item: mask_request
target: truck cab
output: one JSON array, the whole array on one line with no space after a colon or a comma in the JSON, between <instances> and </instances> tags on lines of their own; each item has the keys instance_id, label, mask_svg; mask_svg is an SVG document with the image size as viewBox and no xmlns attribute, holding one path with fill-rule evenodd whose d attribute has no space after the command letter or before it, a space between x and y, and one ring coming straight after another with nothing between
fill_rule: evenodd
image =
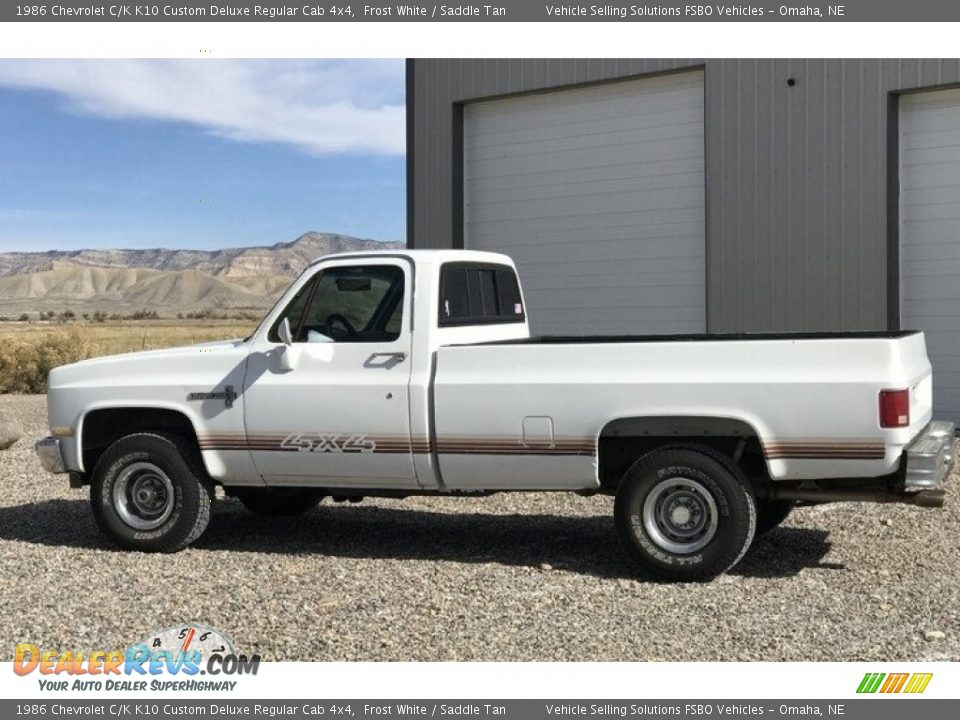
<instances>
[{"instance_id":1,"label":"truck cab","mask_svg":"<svg viewBox=\"0 0 960 720\"><path fill-rule=\"evenodd\" d=\"M463 251L409 251L393 254L329 256L300 278L266 318L251 339L242 399L245 425L234 430L246 434L254 467L248 469L269 486L316 484L349 488L439 489L441 480L431 452L431 385L438 346L522 339L530 336L514 262L504 255ZM221 433L199 439L204 452L229 449L229 439Z\"/></svg>"}]
</instances>

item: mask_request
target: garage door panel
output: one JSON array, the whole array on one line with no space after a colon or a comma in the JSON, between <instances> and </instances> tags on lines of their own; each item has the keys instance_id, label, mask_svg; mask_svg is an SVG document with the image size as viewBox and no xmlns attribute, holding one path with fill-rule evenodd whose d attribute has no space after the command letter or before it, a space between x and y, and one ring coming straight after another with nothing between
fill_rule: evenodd
<instances>
[{"instance_id":1,"label":"garage door panel","mask_svg":"<svg viewBox=\"0 0 960 720\"><path fill-rule=\"evenodd\" d=\"M626 210L618 212L584 214L567 212L565 208L548 207L544 203L544 213L550 213L547 217L529 214L505 219L493 219L482 221L474 221L472 229L477 235L486 230L516 244L522 243L525 238L542 230L550 237L556 232L562 232L567 222L576 223L576 229L583 234L583 242L591 242L593 238L592 230L602 227L601 223L609 222L614 227L624 228L642 222L649 222L656 225L670 225L685 220L677 220L678 216L696 213L696 205L680 205L669 207L651 207L640 210ZM489 249L475 243L467 246L477 249Z\"/></svg>"},{"instance_id":2,"label":"garage door panel","mask_svg":"<svg viewBox=\"0 0 960 720\"><path fill-rule=\"evenodd\" d=\"M947 152L947 157L956 157L958 143L960 143L960 129L953 127L948 128L945 126L941 128L929 128L921 130L921 134L913 135L902 147L902 155L904 162L908 165L922 158L928 158L931 151L942 149ZM914 131L919 130L914 126Z\"/></svg>"},{"instance_id":3,"label":"garage door panel","mask_svg":"<svg viewBox=\"0 0 960 720\"><path fill-rule=\"evenodd\" d=\"M477 179L515 176L527 176L532 180L555 173L574 173L591 168L618 167L637 167L637 163L648 163L664 161L674 161L680 158L690 158L695 160L698 155L702 158L702 137L700 141L701 147L697 150L697 140L685 134L674 138L675 143L667 143L665 139L635 142L620 146L602 145L564 149L546 148L538 155L505 155L480 161L477 165L471 165L470 158L465 158L465 164L471 168L471 179L475 172Z\"/></svg>"},{"instance_id":4,"label":"garage door panel","mask_svg":"<svg viewBox=\"0 0 960 720\"><path fill-rule=\"evenodd\" d=\"M925 332L928 352L934 371L934 411L936 415L960 422L960 91L950 90L907 95L900 98L900 224L901 326L907 329L920 329Z\"/></svg>"},{"instance_id":5,"label":"garage door panel","mask_svg":"<svg viewBox=\"0 0 960 720\"><path fill-rule=\"evenodd\" d=\"M469 159L475 162L500 158L503 152L509 152L513 157L520 158L534 156L544 152L568 153L580 150L627 146L625 147L652 145L659 142L692 137L699 128L702 119L693 114L688 117L672 117L669 125L651 125L647 127L633 127L621 129L605 129L601 127L591 127L589 132L567 135L545 136L541 134L523 133L528 139L511 138L509 142L495 142L495 138L491 138L488 145L471 144Z\"/></svg>"},{"instance_id":6,"label":"garage door panel","mask_svg":"<svg viewBox=\"0 0 960 720\"><path fill-rule=\"evenodd\" d=\"M500 202L492 209L498 216L488 222L495 227L499 223L543 218L544 212L548 212L554 224L561 224L565 218L573 216L608 215L615 221L617 215L635 216L650 211L656 211L661 214L674 210L695 211L697 206L688 198L683 197L680 187L584 194L571 196L561 191L556 197L546 196L535 198ZM481 211L476 205L473 211Z\"/></svg>"},{"instance_id":7,"label":"garage door panel","mask_svg":"<svg viewBox=\"0 0 960 720\"><path fill-rule=\"evenodd\" d=\"M510 123L510 127L500 127L493 131L473 132L477 125L465 129L464 135L470 142L471 150L482 155L493 149L504 147L523 152L526 145L560 141L569 142L581 138L602 137L617 142L622 142L625 136L636 136L648 133L662 133L678 128L693 128L699 121L696 111L688 107L662 108L661 112L650 114L640 114L627 107L620 110L609 105L603 109L603 115L590 118L572 118L565 116L560 120L556 119L564 110L558 107L550 111L556 118L548 125L532 125L541 120L540 113ZM478 110L474 118L482 115ZM488 113L495 118L496 113Z\"/></svg>"},{"instance_id":8,"label":"garage door panel","mask_svg":"<svg viewBox=\"0 0 960 720\"><path fill-rule=\"evenodd\" d=\"M644 175L637 176L635 162L613 163L554 172L526 170L512 174L497 174L493 172L485 176L478 175L472 178L476 195L473 201L477 203L484 201L491 192L515 192L540 188L583 188L595 183L645 179L654 184L666 186L671 182L690 182L690 175L702 177L702 156L692 151L688 157L680 158L674 155L663 161L644 161Z\"/></svg>"},{"instance_id":9,"label":"garage door panel","mask_svg":"<svg viewBox=\"0 0 960 720\"><path fill-rule=\"evenodd\" d=\"M943 257L931 257L925 254L922 259L912 260L903 263L904 270L918 277L947 277L955 279L960 277L960 256L954 253L949 255L945 253Z\"/></svg>"},{"instance_id":10,"label":"garage door panel","mask_svg":"<svg viewBox=\"0 0 960 720\"><path fill-rule=\"evenodd\" d=\"M552 91L515 98L487 101L470 105L471 112L484 121L464 128L464 138L486 137L502 133L536 130L543 133L562 132L580 132L579 127L584 123L604 123L634 126L652 120L657 124L668 122L673 117L695 113L697 108L689 103L684 95L676 92L685 88L702 93L702 73L686 73L638 81L607 83L572 90ZM638 83L643 83L644 105L637 105ZM541 123L544 114L551 114L555 117L549 124ZM639 123L627 123L629 117L636 117Z\"/></svg>"},{"instance_id":11,"label":"garage door panel","mask_svg":"<svg viewBox=\"0 0 960 720\"><path fill-rule=\"evenodd\" d=\"M699 272L690 269L690 258L682 257L645 257L634 254L623 254L618 256L619 261L616 268L603 272L602 276L608 282L627 285L637 277L637 266L641 266L646 276L645 285L653 285L663 281L659 279L663 276L684 273L700 282ZM543 264L553 277L563 281L566 287L584 277L592 276L583 272L582 264L575 260L561 261L552 260ZM528 255L526 259L534 259Z\"/></svg>"},{"instance_id":12,"label":"garage door panel","mask_svg":"<svg viewBox=\"0 0 960 720\"><path fill-rule=\"evenodd\" d=\"M940 221L946 221L945 228L953 227L956 232L955 222L956 208L953 202L941 201L939 202L931 202L921 205L908 206L903 209L901 220L934 224Z\"/></svg>"},{"instance_id":13,"label":"garage door panel","mask_svg":"<svg viewBox=\"0 0 960 720\"><path fill-rule=\"evenodd\" d=\"M950 168L948 172L943 172L940 177L933 180L936 184L929 187L916 188L904 193L901 199L903 208L910 211L918 207L924 207L931 204L952 203L955 199L957 193L960 189L960 183L956 183L956 179L960 172L960 161L955 166Z\"/></svg>"},{"instance_id":14,"label":"garage door panel","mask_svg":"<svg viewBox=\"0 0 960 720\"><path fill-rule=\"evenodd\" d=\"M567 182L562 182L555 176L548 182L529 183L529 176L505 177L500 183L493 178L479 180L473 188L473 204L475 208L487 202L528 201L556 197L570 197L603 194L614 192L647 192L664 190L666 184L672 187L696 187L703 183L702 168L697 168L696 163L691 161L688 168L673 167L666 171L640 177L608 168L587 169L582 173L572 173ZM588 180L585 176L595 176Z\"/></svg>"}]
</instances>

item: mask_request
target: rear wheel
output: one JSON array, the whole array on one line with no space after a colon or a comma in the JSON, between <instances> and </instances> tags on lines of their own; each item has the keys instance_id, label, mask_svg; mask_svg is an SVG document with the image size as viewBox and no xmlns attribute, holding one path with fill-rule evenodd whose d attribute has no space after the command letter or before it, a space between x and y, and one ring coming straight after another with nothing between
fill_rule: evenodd
<instances>
[{"instance_id":1,"label":"rear wheel","mask_svg":"<svg viewBox=\"0 0 960 720\"><path fill-rule=\"evenodd\" d=\"M759 536L768 532L776 528L788 517L795 505L795 501L789 500L765 500L759 499L756 501L757 513L757 524L756 535Z\"/></svg>"},{"instance_id":2,"label":"rear wheel","mask_svg":"<svg viewBox=\"0 0 960 720\"><path fill-rule=\"evenodd\" d=\"M320 491L310 488L275 488L269 489L253 488L233 489L232 492L248 510L258 515L266 517L291 517L301 515L315 508L324 496Z\"/></svg>"},{"instance_id":3,"label":"rear wheel","mask_svg":"<svg viewBox=\"0 0 960 720\"><path fill-rule=\"evenodd\" d=\"M121 548L148 552L172 552L182 549L200 537L209 523L213 491L194 446L177 436L157 433L135 433L120 439L107 448L98 460L91 477L90 498L94 516L101 530Z\"/></svg>"},{"instance_id":4,"label":"rear wheel","mask_svg":"<svg viewBox=\"0 0 960 720\"><path fill-rule=\"evenodd\" d=\"M731 568L740 560L752 541L756 526L756 508L750 484L740 471L722 456L708 448L693 446L676 446L653 451L634 463L621 480L615 503L615 521L623 546L643 571L661 579L679 581L701 581L711 579Z\"/></svg>"}]
</instances>

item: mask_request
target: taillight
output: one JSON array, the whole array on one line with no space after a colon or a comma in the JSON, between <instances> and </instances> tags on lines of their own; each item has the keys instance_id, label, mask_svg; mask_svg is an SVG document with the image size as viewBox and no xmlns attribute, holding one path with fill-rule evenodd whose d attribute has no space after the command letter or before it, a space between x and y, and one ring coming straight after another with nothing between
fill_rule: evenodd
<instances>
[{"instance_id":1,"label":"taillight","mask_svg":"<svg viewBox=\"0 0 960 720\"><path fill-rule=\"evenodd\" d=\"M910 423L909 412L909 390L882 390L879 394L879 407L880 427L887 428L907 427Z\"/></svg>"}]
</instances>

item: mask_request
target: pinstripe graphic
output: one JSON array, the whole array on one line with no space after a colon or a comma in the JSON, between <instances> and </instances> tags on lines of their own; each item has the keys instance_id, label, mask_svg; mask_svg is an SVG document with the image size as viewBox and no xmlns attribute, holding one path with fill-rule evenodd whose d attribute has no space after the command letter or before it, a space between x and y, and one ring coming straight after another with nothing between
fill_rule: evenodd
<instances>
[{"instance_id":1,"label":"pinstripe graphic","mask_svg":"<svg viewBox=\"0 0 960 720\"><path fill-rule=\"evenodd\" d=\"M238 450L292 452L310 451L306 444L314 443L313 452L368 452L378 454L402 454L406 453L425 454L436 452L442 454L522 455L571 456L594 456L596 451L596 442L591 438L559 438L551 445L526 446L519 439L502 437L486 438L452 436L439 439L435 445L430 438L409 438L401 436L375 436L346 433L317 434L303 433L273 434L209 433L198 437L200 450ZM365 441L371 447L362 450L334 448L314 440L318 437L336 439L338 443L354 440L361 446Z\"/></svg>"},{"instance_id":2,"label":"pinstripe graphic","mask_svg":"<svg viewBox=\"0 0 960 720\"><path fill-rule=\"evenodd\" d=\"M764 452L767 459L883 459L885 455L885 446L882 441L821 442L813 441L793 442L781 441L764 442Z\"/></svg>"},{"instance_id":3,"label":"pinstripe graphic","mask_svg":"<svg viewBox=\"0 0 960 720\"><path fill-rule=\"evenodd\" d=\"M579 456L593 456L596 452L596 441L591 438L556 438L552 444L540 443L533 445L524 445L520 439L499 437L479 438L451 436L438 438L435 452L442 454L520 455Z\"/></svg>"},{"instance_id":4,"label":"pinstripe graphic","mask_svg":"<svg viewBox=\"0 0 960 720\"><path fill-rule=\"evenodd\" d=\"M517 437L487 437L453 436L440 437L435 444L430 438L410 438L403 436L372 436L359 433L301 434L293 433L281 434L209 433L197 437L201 450L238 450L296 452L312 449L291 443L290 438L302 438L305 444L316 438L330 438L345 442L353 440L357 443L367 442L372 446L367 449L318 447L312 448L314 452L370 452L380 454L429 453L474 455L595 456L597 447L594 438L557 437L552 444L526 445ZM807 441L776 441L764 444L764 453L767 460L788 459L884 459L885 445L877 441L826 442Z\"/></svg>"}]
</instances>

